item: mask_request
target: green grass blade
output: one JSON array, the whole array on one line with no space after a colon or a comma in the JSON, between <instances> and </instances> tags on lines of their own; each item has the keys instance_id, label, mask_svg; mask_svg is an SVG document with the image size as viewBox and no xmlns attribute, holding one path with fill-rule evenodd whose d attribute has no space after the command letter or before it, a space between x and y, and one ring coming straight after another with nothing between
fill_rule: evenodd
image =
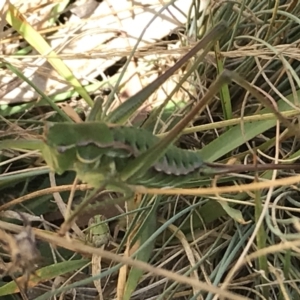
<instances>
[{"instance_id":1,"label":"green grass blade","mask_svg":"<svg viewBox=\"0 0 300 300\"><path fill-rule=\"evenodd\" d=\"M67 66L52 49L49 45L39 33L26 21L24 17L16 8L16 7L9 3L9 9L6 16L6 20L27 42L43 56L49 56L47 59L48 61L59 74L74 87L77 92L82 96L89 106L93 106L93 102L92 100L84 88L80 83L74 76L71 70Z\"/></svg>"},{"instance_id":2,"label":"green grass blade","mask_svg":"<svg viewBox=\"0 0 300 300\"><path fill-rule=\"evenodd\" d=\"M258 249L261 250L267 247L267 236L265 228L265 223L263 222L260 227L257 233L256 240ZM256 191L255 194L255 223L259 223L258 222L263 211L263 206L262 202L261 191ZM266 256L263 255L258 258L257 267L257 269L262 270L263 270L266 277L268 277L269 271L268 266L268 262ZM264 297L267 299L269 298L269 291L268 287L264 287L263 290ZM267 284L267 281L265 277L261 277L261 283L262 285Z\"/></svg>"},{"instance_id":3,"label":"green grass blade","mask_svg":"<svg viewBox=\"0 0 300 300\"><path fill-rule=\"evenodd\" d=\"M41 140L11 140L7 139L9 140L4 140L0 142L0 150L7 149L13 149L32 150L42 150L44 145L43 141Z\"/></svg>"},{"instance_id":4,"label":"green grass blade","mask_svg":"<svg viewBox=\"0 0 300 300\"><path fill-rule=\"evenodd\" d=\"M1 174L0 177L0 189L2 189L11 186L9 187L14 186L18 183L26 180L32 177L39 177L37 176L48 174L50 170L48 167L37 167L39 168L34 168L30 170L29 169L25 169L20 171L8 173Z\"/></svg>"},{"instance_id":5,"label":"green grass blade","mask_svg":"<svg viewBox=\"0 0 300 300\"><path fill-rule=\"evenodd\" d=\"M45 282L68 273L79 269L80 268L85 266L90 260L80 259L82 260L70 261L66 261L47 266L36 271L36 275L31 275L27 286L31 288L36 286L42 282ZM0 287L0 296L11 295L19 292L19 289L15 281L12 281Z\"/></svg>"},{"instance_id":6,"label":"green grass blade","mask_svg":"<svg viewBox=\"0 0 300 300\"><path fill-rule=\"evenodd\" d=\"M47 102L48 105L52 107L54 111L55 111L65 120L71 122L73 122L71 118L62 110L52 101L52 99L45 94L26 77L16 68L9 63L7 62L5 62L6 67L8 68L20 78L24 81L30 86L39 94L41 95L43 99Z\"/></svg>"},{"instance_id":7,"label":"green grass blade","mask_svg":"<svg viewBox=\"0 0 300 300\"><path fill-rule=\"evenodd\" d=\"M223 112L224 119L227 120L233 119L232 118L232 110L231 99L229 91L228 84L224 84L221 89L220 94L221 103ZM223 62L220 57L219 53L221 52L219 45L219 43L216 43L216 48L215 53L216 51L217 65L218 73L220 74L224 71L224 67Z\"/></svg>"},{"instance_id":8,"label":"green grass blade","mask_svg":"<svg viewBox=\"0 0 300 300\"><path fill-rule=\"evenodd\" d=\"M156 230L157 220L157 209L159 205L161 197L157 197L155 202L152 206L150 211L147 215L139 229L137 233L137 244L142 245L151 238L151 237ZM132 293L135 291L140 279L144 272L140 269L132 268L129 273L128 278L126 284L123 300L127 300L131 299ZM148 246L143 249L136 255L136 259L141 260L139 261L147 262L151 256L155 243L155 238Z\"/></svg>"}]
</instances>

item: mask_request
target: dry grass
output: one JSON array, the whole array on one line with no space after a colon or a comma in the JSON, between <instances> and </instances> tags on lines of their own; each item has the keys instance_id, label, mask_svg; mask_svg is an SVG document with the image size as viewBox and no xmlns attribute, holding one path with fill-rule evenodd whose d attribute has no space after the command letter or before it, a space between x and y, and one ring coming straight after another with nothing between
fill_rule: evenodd
<instances>
[{"instance_id":1,"label":"dry grass","mask_svg":"<svg viewBox=\"0 0 300 300\"><path fill-rule=\"evenodd\" d=\"M103 299L120 299L128 280L128 273L122 266L127 265L144 271L130 299L299 299L299 197L298 176L293 170L231 175L214 178L206 178L186 184L181 190L159 189L140 189L134 206L128 208L122 203L118 206L111 205L86 211L75 221L82 235L91 215L102 213L108 217L112 233L116 227L116 220L122 219L116 240L103 250L86 245L73 230L66 238L56 234L64 218L57 205L67 205L71 190L73 203L79 203L86 195L88 185L73 186L74 175L70 172L51 181L39 153L4 150L1 154L0 186L2 196L0 229L3 237L12 243L3 242L3 261L10 264L8 256L13 254L9 246L16 242L16 234L24 231L24 227L13 224L22 221L14 211L25 211L37 241L36 246L43 259L37 270L30 275L27 296L9 276L0 281L0 295L12 299L72 299L94 299L98 296L87 266L93 254L102 255L102 271L101 276ZM290 122L298 126L299 76L300 8L296 1L281 1L278 7L272 1L245 1L239 6L230 2L211 1L210 10L199 25L202 33L222 19L228 21L231 28L172 98L164 109L147 128L157 134L163 134L171 130L202 97L223 68L234 70L264 94ZM204 160L229 162L232 158L246 164L256 160L260 163L273 162L286 163L299 157L299 142L297 137L278 122L261 103L238 85L230 84L223 89L180 139L178 146L199 151ZM134 43L120 31L111 31L104 39L104 29L79 27L114 14L105 12L99 17L70 19L63 6L57 8L60 19L54 18L51 24L50 11L41 8L54 7L52 3L45 2L20 9L34 27L48 42L57 41L55 49L61 59L65 59L76 77L88 92L91 98L101 94L100 89L115 88L124 64L107 72L108 67L121 58L131 56ZM26 76L58 105L67 104L63 111L70 118L84 119L89 108L88 103L76 88L44 60L35 48L28 49L28 40L23 38L12 28L7 28L1 33L2 61L12 65ZM42 133L43 120L60 121L62 117L46 101L3 64L1 70L1 139L12 137L29 139ZM115 101L106 107L108 112L162 74L196 43L185 27L172 39L160 36L157 41L142 44L134 53L134 60L130 60L124 77L120 80ZM140 126L148 112L154 112L178 84L180 79L193 65L192 60L163 84L127 123ZM152 229L145 240L136 242L130 246L134 233L144 227L143 219L149 221L145 228ZM94 31L104 40L92 49L88 49L86 40L79 40ZM149 257L136 260L128 256L136 250L150 249L154 245ZM149 212L157 202L157 228L148 220ZM18 270L10 275L21 280L24 272ZM112 193L100 195L97 201L116 196ZM193 28L192 17L186 21ZM4 8L1 20L6 20ZM110 98L104 95L105 105ZM11 264L17 260L11 257Z\"/></svg>"}]
</instances>

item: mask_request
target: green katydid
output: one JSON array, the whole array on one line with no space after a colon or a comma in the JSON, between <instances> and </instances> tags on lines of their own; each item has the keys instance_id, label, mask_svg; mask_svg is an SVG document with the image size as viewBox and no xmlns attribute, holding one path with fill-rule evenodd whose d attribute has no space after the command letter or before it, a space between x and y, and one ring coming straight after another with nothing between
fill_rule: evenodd
<instances>
[{"instance_id":1,"label":"green katydid","mask_svg":"<svg viewBox=\"0 0 300 300\"><path fill-rule=\"evenodd\" d=\"M21 149L39 149L51 170L59 174L69 171L75 171L79 179L98 189L108 188L124 193L127 200L133 196L129 185L142 185L149 187L181 186L185 183L199 177L203 174L218 174L232 172L278 169L300 169L300 164L279 165L279 164L236 166L231 166L204 162L197 152L180 149L172 145L182 131L195 116L200 113L219 90L223 84L234 81L248 90L275 114L289 129L294 130L293 125L288 121L261 96L252 86L242 79L234 72L224 71L209 88L206 94L192 110L169 133L163 140L144 129L119 125L115 123L121 123L143 103L139 93L127 101L113 112L103 121L93 121L91 117L88 122L75 124L71 123L46 123L42 140L26 141L14 141L8 140L0 142L0 149L8 148ZM227 27L222 23L214 28L186 55L176 63L176 68L172 67L161 77L144 89L148 96L189 58L203 48L202 58L208 52L215 40L219 38ZM66 232L71 222L89 202L87 201L82 203L62 226L62 233ZM98 115L94 110L91 115ZM114 125L106 122L114 121Z\"/></svg>"}]
</instances>

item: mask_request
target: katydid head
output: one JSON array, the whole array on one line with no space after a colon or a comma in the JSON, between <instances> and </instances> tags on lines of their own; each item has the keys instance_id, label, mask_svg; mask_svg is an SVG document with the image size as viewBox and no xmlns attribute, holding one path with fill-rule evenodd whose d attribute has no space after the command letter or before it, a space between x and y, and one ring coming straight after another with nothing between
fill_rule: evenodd
<instances>
[{"instance_id":1,"label":"katydid head","mask_svg":"<svg viewBox=\"0 0 300 300\"><path fill-rule=\"evenodd\" d=\"M74 157L75 150L73 149L70 150L62 154L58 152L56 148L54 147L49 146L45 144L45 145L42 150L42 154L45 161L51 170L55 172L60 175L64 173L64 172L68 170L72 170L73 161L75 161L71 158Z\"/></svg>"},{"instance_id":2,"label":"katydid head","mask_svg":"<svg viewBox=\"0 0 300 300\"><path fill-rule=\"evenodd\" d=\"M48 166L54 171L59 174L61 174L68 170L72 170L74 161L76 157L75 143L72 143L74 137L72 128L62 128L52 123L47 122L45 125L43 138L44 142L44 146L42 150L42 154ZM62 145L66 149L61 150Z\"/></svg>"},{"instance_id":3,"label":"katydid head","mask_svg":"<svg viewBox=\"0 0 300 300\"><path fill-rule=\"evenodd\" d=\"M68 170L76 170L79 168L77 162L83 166L94 164L98 162L104 150L94 145L102 137L103 142L106 142L107 136L109 141L111 141L109 135L103 133L107 129L107 125L100 123L76 123L78 124L70 123L52 123L46 122L44 129L44 140L45 146L43 150L43 155L46 162L51 169L57 173L61 174Z\"/></svg>"}]
</instances>

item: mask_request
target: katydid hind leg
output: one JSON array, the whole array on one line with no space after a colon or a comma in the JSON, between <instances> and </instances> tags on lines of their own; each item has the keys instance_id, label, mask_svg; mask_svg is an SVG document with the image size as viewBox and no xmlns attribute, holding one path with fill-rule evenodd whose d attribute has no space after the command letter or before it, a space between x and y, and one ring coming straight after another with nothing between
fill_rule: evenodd
<instances>
[{"instance_id":1,"label":"katydid hind leg","mask_svg":"<svg viewBox=\"0 0 300 300\"><path fill-rule=\"evenodd\" d=\"M175 142L180 135L184 128L194 119L196 115L203 111L209 103L218 92L223 85L230 82L230 78L227 77L224 71L211 85L208 90L204 96L196 105L163 139L158 140L158 142L153 145L145 152L141 154L136 158L127 167L122 170L121 177L124 181L128 180L133 180L137 177L139 173L145 173L153 163L162 157L167 151L169 145Z\"/></svg>"},{"instance_id":2,"label":"katydid hind leg","mask_svg":"<svg viewBox=\"0 0 300 300\"><path fill-rule=\"evenodd\" d=\"M105 120L111 123L118 123L120 124L125 122L131 114L135 111L153 94L156 89L160 86L176 71L181 67L201 49L204 51L208 51L213 42L219 39L224 33L228 28L227 22L222 21L213 28L197 43L195 47L191 49L188 53L178 60L176 64L170 68L164 73L151 83L142 90L137 93L122 104L109 114Z\"/></svg>"}]
</instances>

